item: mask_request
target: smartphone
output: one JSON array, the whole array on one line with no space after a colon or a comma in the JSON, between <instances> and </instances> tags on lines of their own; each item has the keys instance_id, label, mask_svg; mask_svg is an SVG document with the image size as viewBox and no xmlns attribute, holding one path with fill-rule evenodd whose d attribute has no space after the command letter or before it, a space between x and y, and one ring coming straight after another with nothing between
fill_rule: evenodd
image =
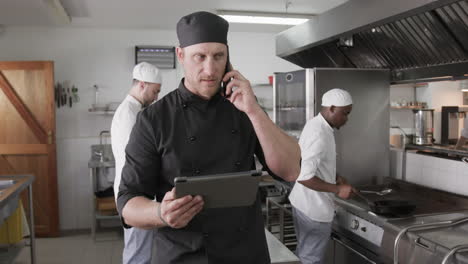
<instances>
[{"instance_id":1,"label":"smartphone","mask_svg":"<svg viewBox=\"0 0 468 264\"><path fill-rule=\"evenodd\" d=\"M229 96L226 95L226 88L229 82L230 82L230 78L229 80L225 82L221 82L221 92L224 97L228 98ZM227 61L224 74L223 73L223 78L225 74L231 70L230 65L229 53L229 49L228 48L227 55Z\"/></svg>"}]
</instances>

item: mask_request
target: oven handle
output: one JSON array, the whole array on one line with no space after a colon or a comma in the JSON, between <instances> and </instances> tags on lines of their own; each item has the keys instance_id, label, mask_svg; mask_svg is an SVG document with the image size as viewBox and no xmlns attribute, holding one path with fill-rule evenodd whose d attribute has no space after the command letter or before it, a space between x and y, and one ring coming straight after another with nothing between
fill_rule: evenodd
<instances>
[{"instance_id":1,"label":"oven handle","mask_svg":"<svg viewBox=\"0 0 468 264\"><path fill-rule=\"evenodd\" d=\"M337 242L346 248L358 255L366 260L370 263L374 264L378 264L377 263L371 260L367 257L344 242L337 238L333 236L332 235L331 239Z\"/></svg>"}]
</instances>

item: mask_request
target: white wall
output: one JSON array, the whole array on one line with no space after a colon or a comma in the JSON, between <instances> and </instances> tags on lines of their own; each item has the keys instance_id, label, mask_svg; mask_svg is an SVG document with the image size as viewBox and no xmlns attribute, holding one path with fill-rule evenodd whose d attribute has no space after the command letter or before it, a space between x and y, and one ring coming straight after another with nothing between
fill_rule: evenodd
<instances>
[{"instance_id":1,"label":"white wall","mask_svg":"<svg viewBox=\"0 0 468 264\"><path fill-rule=\"evenodd\" d=\"M78 229L90 227L91 197L91 188L87 163L90 157L90 145L99 143L98 132L110 129L111 117L89 114L88 109L94 101L94 83L100 87L99 101L103 103L120 101L125 97L130 85L132 68L134 64L134 45L156 45L173 46L177 44L176 35L174 31L101 29L71 28L8 27L4 33L0 34L0 61L19 60L51 60L55 62L55 80L60 82L68 80L79 88L80 101L71 108L63 107L56 111L56 129L60 222L60 229ZM274 33L253 33L231 32L229 36L230 55L233 66L253 83L268 83L268 76L276 72L295 70L300 68L275 56ZM161 97L176 88L183 74L178 65L176 70L163 70L163 83Z\"/></svg>"},{"instance_id":2,"label":"white wall","mask_svg":"<svg viewBox=\"0 0 468 264\"><path fill-rule=\"evenodd\" d=\"M413 133L414 124L412 111L408 109L394 109L390 108L390 126L398 126L402 128L405 132L409 134ZM413 84L404 84L400 85L392 85L390 88L390 103L396 103L411 102L416 100L415 97L415 89ZM390 135L401 135L401 132L397 129L391 129Z\"/></svg>"}]
</instances>

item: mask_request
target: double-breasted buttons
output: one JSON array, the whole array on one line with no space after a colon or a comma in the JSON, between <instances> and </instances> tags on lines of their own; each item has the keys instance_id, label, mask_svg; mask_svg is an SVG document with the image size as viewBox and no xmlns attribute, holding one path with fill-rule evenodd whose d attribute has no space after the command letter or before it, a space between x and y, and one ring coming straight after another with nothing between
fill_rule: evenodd
<instances>
[{"instance_id":1,"label":"double-breasted buttons","mask_svg":"<svg viewBox=\"0 0 468 264\"><path fill-rule=\"evenodd\" d=\"M238 160L235 164L236 167L239 167L241 164Z\"/></svg>"},{"instance_id":2,"label":"double-breasted buttons","mask_svg":"<svg viewBox=\"0 0 468 264\"><path fill-rule=\"evenodd\" d=\"M231 132L231 134L236 134L237 132L237 130L236 129L232 129Z\"/></svg>"},{"instance_id":3,"label":"double-breasted buttons","mask_svg":"<svg viewBox=\"0 0 468 264\"><path fill-rule=\"evenodd\" d=\"M182 106L184 109L187 108L188 105L185 103L183 103Z\"/></svg>"},{"instance_id":4,"label":"double-breasted buttons","mask_svg":"<svg viewBox=\"0 0 468 264\"><path fill-rule=\"evenodd\" d=\"M196 141L196 137L195 136L191 136L190 138L189 136L189 140L192 142Z\"/></svg>"},{"instance_id":5,"label":"double-breasted buttons","mask_svg":"<svg viewBox=\"0 0 468 264\"><path fill-rule=\"evenodd\" d=\"M195 169L194 172L194 174L199 175L201 173L200 169Z\"/></svg>"}]
</instances>

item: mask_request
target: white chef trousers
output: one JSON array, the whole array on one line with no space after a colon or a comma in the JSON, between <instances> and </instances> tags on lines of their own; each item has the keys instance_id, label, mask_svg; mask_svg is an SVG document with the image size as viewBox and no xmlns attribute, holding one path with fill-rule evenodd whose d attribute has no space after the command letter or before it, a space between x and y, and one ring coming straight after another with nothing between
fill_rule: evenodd
<instances>
[{"instance_id":1,"label":"white chef trousers","mask_svg":"<svg viewBox=\"0 0 468 264\"><path fill-rule=\"evenodd\" d=\"M152 230L147 230L133 227L128 229L124 228L124 236L125 244L123 252L123 264L149 264L154 263L152 260L154 231Z\"/></svg>"},{"instance_id":2,"label":"white chef trousers","mask_svg":"<svg viewBox=\"0 0 468 264\"><path fill-rule=\"evenodd\" d=\"M294 224L296 233L297 243L296 253L302 264L320 264L325 263L325 252L326 252L328 243L330 239L332 226L332 222L318 222L311 219L304 214L299 210L293 207L292 206Z\"/></svg>"}]
</instances>

